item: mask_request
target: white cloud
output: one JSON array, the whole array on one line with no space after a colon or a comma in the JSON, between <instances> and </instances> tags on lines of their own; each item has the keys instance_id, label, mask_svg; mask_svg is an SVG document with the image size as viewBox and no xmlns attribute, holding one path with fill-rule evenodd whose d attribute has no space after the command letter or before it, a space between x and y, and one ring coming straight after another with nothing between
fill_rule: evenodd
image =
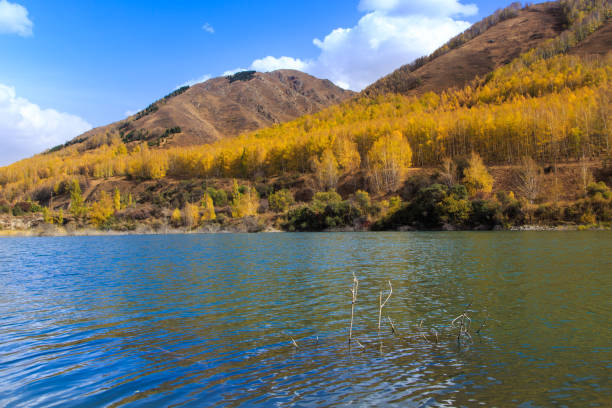
<instances>
[{"instance_id":1,"label":"white cloud","mask_svg":"<svg viewBox=\"0 0 612 408\"><path fill-rule=\"evenodd\" d=\"M251 65L251 69L262 72L266 72L281 69L291 69L304 71L307 70L310 64L304 61L290 57L282 56L284 57L276 58L271 56L267 56L267 57L260 59L255 60Z\"/></svg>"},{"instance_id":2,"label":"white cloud","mask_svg":"<svg viewBox=\"0 0 612 408\"><path fill-rule=\"evenodd\" d=\"M196 84L208 81L210 78L211 80L211 75L206 74L198 78L190 80L182 84L176 88L176 89L180 88L184 86L192 86Z\"/></svg>"},{"instance_id":3,"label":"white cloud","mask_svg":"<svg viewBox=\"0 0 612 408\"><path fill-rule=\"evenodd\" d=\"M0 165L5 165L20 159L30 156L67 141L92 128L92 126L80 117L50 109L43 109L23 98L16 96L15 88L0 84L0 147Z\"/></svg>"},{"instance_id":4,"label":"white cloud","mask_svg":"<svg viewBox=\"0 0 612 408\"><path fill-rule=\"evenodd\" d=\"M247 71L247 69L241 68L237 68L235 69L226 71L221 75L224 76L230 76L235 74L239 72Z\"/></svg>"},{"instance_id":5,"label":"white cloud","mask_svg":"<svg viewBox=\"0 0 612 408\"><path fill-rule=\"evenodd\" d=\"M468 28L470 23L452 17L458 15L472 15L478 12L476 5L465 5L456 0L361 0L359 9L367 12L356 25L350 28L336 28L322 40L316 39L312 41L320 50L319 56L312 60L303 60L286 56L278 58L271 56L256 60L251 64L251 69L266 71L285 68L302 70L316 76L329 79L341 87L356 90L360 90L383 76L421 56L431 53L453 36Z\"/></svg>"},{"instance_id":6,"label":"white cloud","mask_svg":"<svg viewBox=\"0 0 612 408\"><path fill-rule=\"evenodd\" d=\"M203 30L211 34L214 34L215 32L214 27L207 22L202 27Z\"/></svg>"},{"instance_id":7,"label":"white cloud","mask_svg":"<svg viewBox=\"0 0 612 408\"><path fill-rule=\"evenodd\" d=\"M32 35L33 22L29 19L27 9L19 4L11 3L6 0L0 0L0 34L17 34L24 37Z\"/></svg>"}]
</instances>

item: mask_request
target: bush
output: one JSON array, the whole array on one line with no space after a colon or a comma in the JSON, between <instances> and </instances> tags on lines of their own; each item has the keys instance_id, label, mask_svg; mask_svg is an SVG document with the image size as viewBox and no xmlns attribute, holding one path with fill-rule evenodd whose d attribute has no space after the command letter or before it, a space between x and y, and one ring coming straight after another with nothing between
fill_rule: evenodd
<instances>
[{"instance_id":1,"label":"bush","mask_svg":"<svg viewBox=\"0 0 612 408\"><path fill-rule=\"evenodd\" d=\"M472 203L472 213L470 219L470 223L474 226L487 226L491 227L501 224L501 214L499 210L499 206L494 202L483 200L474 200Z\"/></svg>"},{"instance_id":2,"label":"bush","mask_svg":"<svg viewBox=\"0 0 612 408\"><path fill-rule=\"evenodd\" d=\"M342 202L342 198L338 193L333 190L326 192L317 192L314 196L312 206L318 209L322 209L329 205L336 205Z\"/></svg>"},{"instance_id":3,"label":"bush","mask_svg":"<svg viewBox=\"0 0 612 408\"><path fill-rule=\"evenodd\" d=\"M0 200L0 214L6 214L11 212L11 207L9 203L5 200Z\"/></svg>"},{"instance_id":4,"label":"bush","mask_svg":"<svg viewBox=\"0 0 612 408\"><path fill-rule=\"evenodd\" d=\"M347 201L342 201L341 197L334 191L323 193L317 193L312 204L299 207L290 211L287 216L287 221L284 227L291 231L319 231L334 228L339 228L354 225L355 220L360 217L360 210Z\"/></svg>"},{"instance_id":5,"label":"bush","mask_svg":"<svg viewBox=\"0 0 612 408\"><path fill-rule=\"evenodd\" d=\"M212 198L213 202L216 207L224 207L228 205L228 196L226 191L221 189L218 190L212 187L207 187L206 191L211 198Z\"/></svg>"},{"instance_id":6,"label":"bush","mask_svg":"<svg viewBox=\"0 0 612 408\"><path fill-rule=\"evenodd\" d=\"M17 205L13 207L12 212L13 216L20 216L24 215L24 211L23 210L20 206Z\"/></svg>"},{"instance_id":7,"label":"bush","mask_svg":"<svg viewBox=\"0 0 612 408\"><path fill-rule=\"evenodd\" d=\"M355 194L354 199L357 206L362 212L363 214L367 214L371 213L372 209L372 204L371 199L367 191L358 190Z\"/></svg>"},{"instance_id":8,"label":"bush","mask_svg":"<svg viewBox=\"0 0 612 408\"><path fill-rule=\"evenodd\" d=\"M596 183L590 183L587 187L587 195L592 198L599 194L606 200L611 198L612 194L610 190L607 185L603 182L600 182Z\"/></svg>"},{"instance_id":9,"label":"bush","mask_svg":"<svg viewBox=\"0 0 612 408\"><path fill-rule=\"evenodd\" d=\"M289 190L283 189L271 194L268 198L269 208L273 211L277 213L284 213L294 204L294 200L293 196Z\"/></svg>"}]
</instances>

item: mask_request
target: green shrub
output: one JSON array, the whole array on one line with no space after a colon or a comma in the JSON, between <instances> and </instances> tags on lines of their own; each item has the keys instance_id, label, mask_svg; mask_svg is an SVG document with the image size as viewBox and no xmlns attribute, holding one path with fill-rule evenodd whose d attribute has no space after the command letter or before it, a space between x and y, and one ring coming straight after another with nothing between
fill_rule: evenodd
<instances>
[{"instance_id":1,"label":"green shrub","mask_svg":"<svg viewBox=\"0 0 612 408\"><path fill-rule=\"evenodd\" d=\"M218 190L212 187L207 187L206 191L210 196L212 198L213 202L216 207L224 207L228 205L228 196L226 191L220 189Z\"/></svg>"},{"instance_id":2,"label":"green shrub","mask_svg":"<svg viewBox=\"0 0 612 408\"><path fill-rule=\"evenodd\" d=\"M273 211L277 213L283 213L287 211L294 203L294 198L292 194L289 190L283 189L271 194L268 198L269 208Z\"/></svg>"},{"instance_id":3,"label":"green shrub","mask_svg":"<svg viewBox=\"0 0 612 408\"><path fill-rule=\"evenodd\" d=\"M603 182L599 182L597 183L590 183L587 187L587 195L590 197L594 197L599 194L603 198L607 200L611 198L612 194L608 186Z\"/></svg>"},{"instance_id":4,"label":"green shrub","mask_svg":"<svg viewBox=\"0 0 612 408\"><path fill-rule=\"evenodd\" d=\"M313 201L310 205L304 205L289 211L285 228L291 231L319 231L332 228L336 228L352 226L361 214L360 210L347 201L342 201L341 197L335 192L332 191L323 193L317 193Z\"/></svg>"},{"instance_id":5,"label":"green shrub","mask_svg":"<svg viewBox=\"0 0 612 408\"><path fill-rule=\"evenodd\" d=\"M470 224L474 226L487 226L491 227L502 224L502 219L500 210L498 204L494 202L485 200L474 200L472 203L472 213L470 219Z\"/></svg>"},{"instance_id":6,"label":"green shrub","mask_svg":"<svg viewBox=\"0 0 612 408\"><path fill-rule=\"evenodd\" d=\"M371 199L368 192L362 190L358 190L355 194L354 199L356 203L358 208L361 209L364 214L365 214L369 213L372 205L371 200Z\"/></svg>"}]
</instances>

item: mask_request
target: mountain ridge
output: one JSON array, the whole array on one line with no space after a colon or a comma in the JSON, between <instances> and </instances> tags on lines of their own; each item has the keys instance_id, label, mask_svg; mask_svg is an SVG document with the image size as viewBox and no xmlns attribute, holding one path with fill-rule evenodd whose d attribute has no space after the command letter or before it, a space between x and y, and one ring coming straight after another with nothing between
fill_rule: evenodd
<instances>
[{"instance_id":1,"label":"mountain ridge","mask_svg":"<svg viewBox=\"0 0 612 408\"><path fill-rule=\"evenodd\" d=\"M318 78L296 70L277 70L266 73L249 71L232 76L218 77L187 87L180 88L169 95L155 102L145 109L123 120L95 128L76 137L65 145L87 142L92 147L106 143L111 137L119 138L124 142L145 141L152 145L180 146L206 144L246 132L289 121L303 115L317 112L324 108L343 101L354 95L352 91L341 89L328 80Z\"/></svg>"},{"instance_id":2,"label":"mountain ridge","mask_svg":"<svg viewBox=\"0 0 612 408\"><path fill-rule=\"evenodd\" d=\"M454 88L460 88L479 76L485 75L500 66L508 63L521 54L560 34L564 29L565 22L560 4L556 2L548 2L521 8L516 3L475 24L465 32L454 38L430 56L418 59L414 62L401 67L370 85L361 94L370 97L387 93L398 93L408 95L420 95L429 91L439 92ZM466 34L475 35L465 42L461 40ZM494 22L488 21L497 14L499 15ZM473 33L479 25L485 26Z\"/></svg>"}]
</instances>

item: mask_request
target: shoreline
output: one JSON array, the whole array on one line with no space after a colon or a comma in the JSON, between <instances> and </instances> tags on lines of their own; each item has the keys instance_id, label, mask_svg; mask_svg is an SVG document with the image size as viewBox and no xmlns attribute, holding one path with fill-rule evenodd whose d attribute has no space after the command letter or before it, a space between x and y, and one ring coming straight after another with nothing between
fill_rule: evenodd
<instances>
[{"instance_id":1,"label":"shoreline","mask_svg":"<svg viewBox=\"0 0 612 408\"><path fill-rule=\"evenodd\" d=\"M78 229L69 231L64 228L56 228L52 229L0 230L0 238L23 237L86 237L109 236L136 236L159 235L189 235L212 234L232 234L245 233L249 234L272 233L296 233L272 228L268 228L260 231L252 232L236 229L206 229L188 230L171 228L158 231L147 229L139 229L132 231L98 230L94 229ZM474 232L502 232L506 231L519 232L544 232L593 231L611 231L610 227L598 225L571 225L557 226L535 225L524 225L507 228L485 230L481 229L456 229L452 230L442 229L405 229L401 228L393 230L374 231L354 228L350 229L327 230L321 231L304 231L301 233L316 232L331 233L354 232L465 232L469 231Z\"/></svg>"}]
</instances>

